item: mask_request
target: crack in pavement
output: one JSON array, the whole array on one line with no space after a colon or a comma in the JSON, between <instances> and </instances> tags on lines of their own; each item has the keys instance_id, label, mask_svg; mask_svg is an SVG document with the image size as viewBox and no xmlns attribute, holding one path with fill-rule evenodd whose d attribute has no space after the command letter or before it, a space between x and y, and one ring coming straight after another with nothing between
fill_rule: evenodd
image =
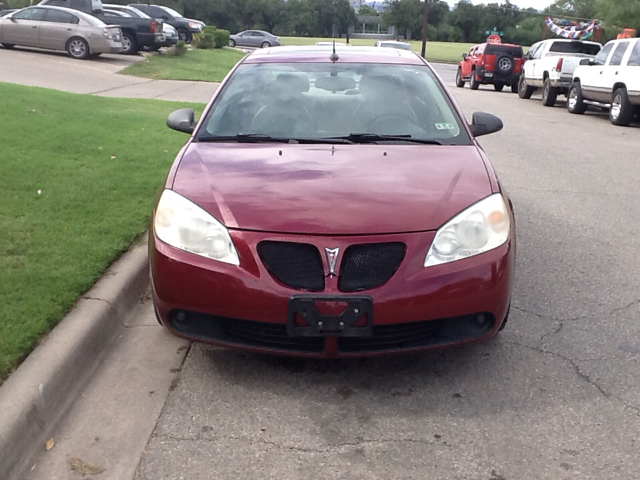
<instances>
[{"instance_id":1,"label":"crack in pavement","mask_svg":"<svg viewBox=\"0 0 640 480\"><path fill-rule=\"evenodd\" d=\"M505 339L505 343L525 348L544 354L551 355L563 360L572 366L575 373L584 381L596 388L603 397L615 400L619 402L625 407L633 411L640 418L640 407L629 404L624 400L608 392L587 374L582 371L576 361L568 357L566 357L556 352L549 351L542 348L511 341ZM597 360L589 360L593 362Z\"/></svg>"},{"instance_id":2,"label":"crack in pavement","mask_svg":"<svg viewBox=\"0 0 640 480\"><path fill-rule=\"evenodd\" d=\"M116 90L127 88L134 86L137 86L146 84L156 81L152 79L148 80L129 84L130 85L123 85L93 92L89 92L90 95L98 95L102 93L109 92Z\"/></svg>"},{"instance_id":3,"label":"crack in pavement","mask_svg":"<svg viewBox=\"0 0 640 480\"><path fill-rule=\"evenodd\" d=\"M159 441L164 439L179 442L194 442L203 441L212 443L223 441L246 441L251 444L256 443L275 447L280 449L284 449L306 453L330 453L334 448L355 447L369 445L399 443L410 443L433 446L439 446L451 448L451 445L444 441L434 441L426 439L416 439L412 438L402 439L397 439L393 438L387 439L361 439L354 442L345 442L330 444L315 448L288 445L264 439L243 437L228 435L217 435L213 437L207 437L200 434L193 437L181 437L169 434L154 435Z\"/></svg>"}]
</instances>

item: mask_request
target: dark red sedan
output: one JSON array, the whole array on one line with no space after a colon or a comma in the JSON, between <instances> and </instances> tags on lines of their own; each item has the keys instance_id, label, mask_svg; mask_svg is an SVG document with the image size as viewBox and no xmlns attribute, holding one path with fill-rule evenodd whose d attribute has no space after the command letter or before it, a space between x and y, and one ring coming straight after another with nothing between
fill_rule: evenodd
<instances>
[{"instance_id":1,"label":"dark red sedan","mask_svg":"<svg viewBox=\"0 0 640 480\"><path fill-rule=\"evenodd\" d=\"M441 80L425 61L413 53L395 49L304 47L284 47L253 52L238 64L218 90L197 123L192 110L175 111L166 122L172 128L192 134L175 161L153 210L150 238L150 258L154 304L159 321L174 335L220 345L288 355L335 357L407 352L484 339L498 333L508 317L515 261L515 224L511 205L476 137L502 129L502 122L490 114L476 113L470 126Z\"/></svg>"}]
</instances>

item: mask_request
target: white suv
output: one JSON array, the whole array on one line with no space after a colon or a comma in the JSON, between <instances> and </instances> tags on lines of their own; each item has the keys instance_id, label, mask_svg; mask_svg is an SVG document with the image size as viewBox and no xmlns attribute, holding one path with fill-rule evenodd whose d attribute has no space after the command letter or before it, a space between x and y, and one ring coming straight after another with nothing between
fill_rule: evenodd
<instances>
[{"instance_id":1,"label":"white suv","mask_svg":"<svg viewBox=\"0 0 640 480\"><path fill-rule=\"evenodd\" d=\"M614 40L608 42L592 61L583 60L580 66L574 71L573 82L568 95L567 107L570 113L580 114L585 112L590 105L608 109L611 122L615 125L628 126L633 120L634 115L640 111L640 38Z\"/></svg>"}]
</instances>

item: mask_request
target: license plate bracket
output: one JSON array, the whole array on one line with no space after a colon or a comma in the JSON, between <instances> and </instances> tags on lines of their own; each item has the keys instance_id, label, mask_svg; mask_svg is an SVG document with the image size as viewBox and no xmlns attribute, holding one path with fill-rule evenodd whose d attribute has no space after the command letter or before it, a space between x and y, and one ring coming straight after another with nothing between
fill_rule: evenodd
<instances>
[{"instance_id":1,"label":"license plate bracket","mask_svg":"<svg viewBox=\"0 0 640 480\"><path fill-rule=\"evenodd\" d=\"M341 296L295 295L289 298L287 318L287 332L289 336L296 337L370 337L373 332L373 302L370 296ZM324 302L338 302L347 304L346 308L338 315L323 314L316 308L315 304ZM302 317L307 325L296 325L296 316ZM355 322L359 326L354 326Z\"/></svg>"}]
</instances>

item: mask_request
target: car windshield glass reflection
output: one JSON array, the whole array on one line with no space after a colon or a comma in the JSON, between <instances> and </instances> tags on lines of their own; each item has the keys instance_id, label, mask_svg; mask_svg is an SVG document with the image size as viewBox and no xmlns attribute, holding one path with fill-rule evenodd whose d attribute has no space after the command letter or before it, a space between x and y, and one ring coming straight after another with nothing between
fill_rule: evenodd
<instances>
[{"instance_id":1,"label":"car windshield glass reflection","mask_svg":"<svg viewBox=\"0 0 640 480\"><path fill-rule=\"evenodd\" d=\"M241 64L215 101L196 137L200 141L213 141L234 138L245 138L249 135L283 139L342 139L352 143L383 143L387 142L453 144L469 144L470 140L462 126L461 121L438 82L428 67L404 65L304 63L292 64L270 64Z\"/></svg>"}]
</instances>

